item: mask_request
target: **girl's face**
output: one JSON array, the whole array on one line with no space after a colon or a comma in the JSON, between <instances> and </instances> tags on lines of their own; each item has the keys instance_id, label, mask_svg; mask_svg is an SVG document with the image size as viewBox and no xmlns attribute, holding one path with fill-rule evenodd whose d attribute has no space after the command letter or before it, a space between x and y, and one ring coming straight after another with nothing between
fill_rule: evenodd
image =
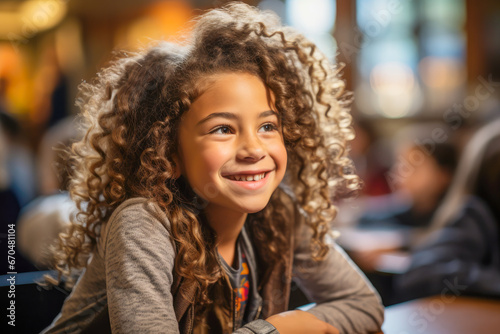
<instances>
[{"instance_id":1,"label":"girl's face","mask_svg":"<svg viewBox=\"0 0 500 334\"><path fill-rule=\"evenodd\" d=\"M264 84L258 77L245 73L225 73L211 76L206 90L192 103L189 111L184 114L180 123L178 161L181 171L197 194L207 201L211 209L231 210L246 213L258 212L266 206L272 194L283 178L286 170L287 155L277 113L268 97Z\"/></svg>"}]
</instances>

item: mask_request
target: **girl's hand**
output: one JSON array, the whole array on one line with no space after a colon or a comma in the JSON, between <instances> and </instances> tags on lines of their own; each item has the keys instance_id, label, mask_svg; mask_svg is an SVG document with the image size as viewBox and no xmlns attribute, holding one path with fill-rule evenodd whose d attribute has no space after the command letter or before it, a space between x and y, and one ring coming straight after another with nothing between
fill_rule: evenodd
<instances>
[{"instance_id":1,"label":"girl's hand","mask_svg":"<svg viewBox=\"0 0 500 334\"><path fill-rule=\"evenodd\" d=\"M339 330L327 323L318 319L318 318L308 312L297 310L293 310L274 315L265 320L270 323L277 329L280 334L301 334L305 333L316 334L339 334Z\"/></svg>"}]
</instances>

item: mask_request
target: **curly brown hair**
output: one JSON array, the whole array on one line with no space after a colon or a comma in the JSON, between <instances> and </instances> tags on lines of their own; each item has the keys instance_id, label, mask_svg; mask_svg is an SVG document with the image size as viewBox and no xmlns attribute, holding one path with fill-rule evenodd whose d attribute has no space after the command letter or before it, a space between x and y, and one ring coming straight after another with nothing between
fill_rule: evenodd
<instances>
[{"instance_id":1,"label":"curly brown hair","mask_svg":"<svg viewBox=\"0 0 500 334\"><path fill-rule=\"evenodd\" d=\"M249 215L248 223L253 238L261 244L262 259L267 267L280 260L288 246L284 231L292 227L286 216L291 210L279 194L289 193L305 215L305 220L312 230L311 248L314 259L323 259L328 249L325 237L336 214L333 200L359 188L359 181L347 156L347 141L354 137L349 112L350 96L344 92L344 83L339 77L340 68L332 65L316 46L291 28L282 26L275 15L240 3L234 3L219 9L211 10L197 19L189 42L182 44L162 43L144 52L117 60L109 67L101 71L94 83L83 83L80 89L81 96L77 101L81 109L86 131L86 136L72 147L73 170L70 191L79 211L68 233L61 234L56 266L61 274L67 274L71 268L83 268L86 264L85 258L95 249L100 229L118 205L131 197L144 197L157 204L167 215L170 221L170 233L177 250L175 266L178 275L197 287L199 303L209 303L208 288L222 276L218 263L214 233L200 218L199 206L183 177L176 178L173 154L177 148L177 134L180 118L203 91L202 78L222 72L244 72L258 76L275 96L275 105L279 115L288 156L288 166L285 178L263 211Z\"/></svg>"}]
</instances>

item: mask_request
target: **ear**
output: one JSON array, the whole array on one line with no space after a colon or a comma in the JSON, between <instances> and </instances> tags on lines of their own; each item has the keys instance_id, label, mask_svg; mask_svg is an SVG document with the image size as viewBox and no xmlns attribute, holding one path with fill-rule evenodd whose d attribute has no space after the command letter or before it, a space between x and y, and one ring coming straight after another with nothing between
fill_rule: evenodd
<instances>
[{"instance_id":1,"label":"ear","mask_svg":"<svg viewBox=\"0 0 500 334\"><path fill-rule=\"evenodd\" d=\"M178 155L179 154L173 154L173 156L172 157L175 164L174 169L174 178L177 179L182 175L182 169L181 160Z\"/></svg>"}]
</instances>

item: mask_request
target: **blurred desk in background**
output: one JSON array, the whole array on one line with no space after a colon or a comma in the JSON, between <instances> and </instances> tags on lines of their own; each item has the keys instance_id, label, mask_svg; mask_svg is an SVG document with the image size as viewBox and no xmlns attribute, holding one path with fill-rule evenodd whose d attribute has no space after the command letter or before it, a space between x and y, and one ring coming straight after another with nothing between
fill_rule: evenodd
<instances>
[{"instance_id":1,"label":"blurred desk in background","mask_svg":"<svg viewBox=\"0 0 500 334\"><path fill-rule=\"evenodd\" d=\"M444 296L437 296L415 300L387 307L385 313L385 321L382 327L384 334L419 334L423 333L430 334L496 334L500 333L500 300L495 300L476 298L451 296L446 295Z\"/></svg>"},{"instance_id":2,"label":"blurred desk in background","mask_svg":"<svg viewBox=\"0 0 500 334\"><path fill-rule=\"evenodd\" d=\"M379 249L394 248L401 248L407 246L407 230L392 228L394 229L384 228L374 229L354 227L340 227L335 229L339 232L337 243L347 250L362 251L370 251Z\"/></svg>"},{"instance_id":3,"label":"blurred desk in background","mask_svg":"<svg viewBox=\"0 0 500 334\"><path fill-rule=\"evenodd\" d=\"M347 253L356 264L364 273L379 293L385 306L389 306L402 300L395 297L393 282L396 276L407 271L410 264L410 255L405 249L407 246L407 230L397 229L371 229L351 227L338 228L340 235L336 241Z\"/></svg>"},{"instance_id":4,"label":"blurred desk in background","mask_svg":"<svg viewBox=\"0 0 500 334\"><path fill-rule=\"evenodd\" d=\"M366 229L349 227L347 228L338 228L340 235L336 242L349 254L362 270L366 270L362 263L357 263L357 260L361 260L358 255L366 254L371 254L370 258L366 261L370 263L370 270L388 274L400 274L406 272L410 264L410 260L407 252L401 250L407 247L407 231L400 229Z\"/></svg>"}]
</instances>

